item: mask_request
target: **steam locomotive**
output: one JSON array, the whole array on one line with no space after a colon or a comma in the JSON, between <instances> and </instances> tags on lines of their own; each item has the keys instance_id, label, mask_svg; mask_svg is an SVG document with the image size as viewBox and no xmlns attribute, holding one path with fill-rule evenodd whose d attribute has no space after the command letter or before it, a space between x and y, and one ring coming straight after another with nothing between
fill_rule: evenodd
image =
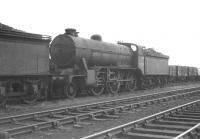
<instances>
[{"instance_id":1,"label":"steam locomotive","mask_svg":"<svg viewBox=\"0 0 200 139\"><path fill-rule=\"evenodd\" d=\"M137 45L132 43L118 42L118 44L107 43L102 41L100 36L96 35L93 36L89 39L78 37L78 32L74 29L66 29L64 34L59 35L51 41L51 37L28 33L10 28L2 28L2 24L0 27L0 62L1 66L0 71L0 104L6 103L7 98L19 98L23 100L27 103L31 103L39 99L57 98L64 97L72 98L84 91L96 95L100 95L105 92L115 94L122 90L127 90L132 91L136 89L147 88L152 88L158 86L162 86L170 82L194 80L198 77L197 67L187 67L186 70L187 75L180 74L180 66L169 66L168 63L169 57L152 49L146 49L142 46Z\"/></svg>"},{"instance_id":2,"label":"steam locomotive","mask_svg":"<svg viewBox=\"0 0 200 139\"><path fill-rule=\"evenodd\" d=\"M165 84L168 79L168 61L169 57L160 53L152 55L146 51L143 53L143 47L132 43L128 43L118 42L118 44L114 44L103 42L100 40L94 40L81 38L77 36L76 30L71 29L67 29L65 33L56 37L52 42L50 46L50 53L52 62L55 64L55 71L61 71L55 74L59 75L63 75L67 76L66 85L65 95L69 97L73 97L77 94L78 90L83 90L88 89L93 95L98 95L102 94L105 90L110 93L114 94L118 92L122 88L128 90L134 90L138 87L146 87L151 84L157 85Z\"/></svg>"}]
</instances>

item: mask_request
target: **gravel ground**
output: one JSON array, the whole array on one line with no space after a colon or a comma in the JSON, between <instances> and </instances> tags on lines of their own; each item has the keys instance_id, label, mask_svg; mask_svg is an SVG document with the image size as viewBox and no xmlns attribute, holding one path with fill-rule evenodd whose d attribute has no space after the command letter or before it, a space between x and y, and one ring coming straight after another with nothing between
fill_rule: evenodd
<instances>
[{"instance_id":1,"label":"gravel ground","mask_svg":"<svg viewBox=\"0 0 200 139\"><path fill-rule=\"evenodd\" d=\"M33 104L29 105L25 104L15 105L8 105L6 109L7 110L4 110L0 109L0 117L2 117L20 114L24 113L28 113L33 112L45 110L67 106L65 107L72 106L81 105L91 103L103 101L114 100L114 99L125 98L131 96L136 96L148 94L157 93L162 91L178 89L182 88L200 86L200 82L198 83L188 83L172 85L167 86L163 88L158 88L151 90L140 90L133 92L135 93L127 92L121 92L121 93L114 96L112 95L105 95L107 94L98 97L94 96L89 96L76 98L72 100L68 99L56 100L49 101L37 102Z\"/></svg>"},{"instance_id":2,"label":"gravel ground","mask_svg":"<svg viewBox=\"0 0 200 139\"><path fill-rule=\"evenodd\" d=\"M189 97L182 99L174 100L167 102L162 103L153 105L152 106L132 111L133 113L120 114L120 118L114 120L102 121L88 121L93 125L84 125L84 128L76 128L71 125L65 126L60 129L53 129L42 131L35 132L29 135L25 135L17 137L15 138L20 139L75 139L92 134L98 132L129 122L134 121L141 118L166 110L174 107L180 105L199 99L200 99L200 95L196 96Z\"/></svg>"}]
</instances>

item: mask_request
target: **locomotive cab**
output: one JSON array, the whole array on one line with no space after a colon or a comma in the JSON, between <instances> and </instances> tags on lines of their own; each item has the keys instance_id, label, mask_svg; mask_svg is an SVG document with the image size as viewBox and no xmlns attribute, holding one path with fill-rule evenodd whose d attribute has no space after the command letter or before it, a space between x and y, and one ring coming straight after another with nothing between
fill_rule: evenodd
<instances>
[{"instance_id":1,"label":"locomotive cab","mask_svg":"<svg viewBox=\"0 0 200 139\"><path fill-rule=\"evenodd\" d=\"M135 68L139 67L138 66L138 55L141 55L142 54L142 50L143 48L142 47L137 45L138 44L123 42L118 42L118 44L127 46L132 52L133 53L132 58L132 66Z\"/></svg>"}]
</instances>

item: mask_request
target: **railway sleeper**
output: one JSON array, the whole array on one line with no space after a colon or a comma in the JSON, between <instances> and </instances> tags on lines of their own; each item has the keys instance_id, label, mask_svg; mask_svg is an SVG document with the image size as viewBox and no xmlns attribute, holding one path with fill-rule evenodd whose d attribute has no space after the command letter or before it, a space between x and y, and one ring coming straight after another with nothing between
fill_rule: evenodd
<instances>
[{"instance_id":1,"label":"railway sleeper","mask_svg":"<svg viewBox=\"0 0 200 139\"><path fill-rule=\"evenodd\" d=\"M115 109L115 113L114 111L115 115L119 114L119 115L124 113L127 114L125 113L129 114L128 113L132 114L133 113L137 113L135 111L128 109L126 109L122 107L120 107L119 110Z\"/></svg>"},{"instance_id":2,"label":"railway sleeper","mask_svg":"<svg viewBox=\"0 0 200 139\"><path fill-rule=\"evenodd\" d=\"M42 118L36 117L38 118L33 118L33 121L40 122L47 122L51 120L47 118Z\"/></svg>"},{"instance_id":3,"label":"railway sleeper","mask_svg":"<svg viewBox=\"0 0 200 139\"><path fill-rule=\"evenodd\" d=\"M92 111L90 112L95 111L99 111L101 109L97 108L87 108L87 111Z\"/></svg>"},{"instance_id":4,"label":"railway sleeper","mask_svg":"<svg viewBox=\"0 0 200 139\"><path fill-rule=\"evenodd\" d=\"M79 122L75 122L77 123L73 125L73 127L78 128L82 128L86 125L87 126L88 125L92 125L92 123L86 122L85 122L77 121Z\"/></svg>"},{"instance_id":5,"label":"railway sleeper","mask_svg":"<svg viewBox=\"0 0 200 139\"><path fill-rule=\"evenodd\" d=\"M139 127L141 128L136 128L130 132L135 133L140 133L144 134L144 133L156 135L171 136L176 136L182 133L181 131L172 130L166 129L155 129L145 128Z\"/></svg>"},{"instance_id":6,"label":"railway sleeper","mask_svg":"<svg viewBox=\"0 0 200 139\"><path fill-rule=\"evenodd\" d=\"M190 128L192 126L182 125L175 125L171 126L173 125L163 124L156 124L150 123L144 126L147 128L156 129L160 129L173 130L184 131Z\"/></svg>"},{"instance_id":7,"label":"railway sleeper","mask_svg":"<svg viewBox=\"0 0 200 139\"><path fill-rule=\"evenodd\" d=\"M200 122L200 119L188 118L174 117L166 117L163 119L167 120L171 120L176 121L174 120L179 121L183 121L196 122Z\"/></svg>"},{"instance_id":8,"label":"railway sleeper","mask_svg":"<svg viewBox=\"0 0 200 139\"><path fill-rule=\"evenodd\" d=\"M85 114L81 112L70 112L70 111L65 114L67 115L72 115L73 116Z\"/></svg>"},{"instance_id":9,"label":"railway sleeper","mask_svg":"<svg viewBox=\"0 0 200 139\"><path fill-rule=\"evenodd\" d=\"M11 123L12 123L16 125L28 126L30 124L22 122L18 121L14 118L12 118Z\"/></svg>"},{"instance_id":10,"label":"railway sleeper","mask_svg":"<svg viewBox=\"0 0 200 139\"><path fill-rule=\"evenodd\" d=\"M193 122L179 121L173 121L169 120L171 121L167 120L160 120L152 122L155 124L162 124L175 125L180 125L193 126L199 123L197 122Z\"/></svg>"},{"instance_id":11,"label":"railway sleeper","mask_svg":"<svg viewBox=\"0 0 200 139\"><path fill-rule=\"evenodd\" d=\"M200 113L192 112L191 113L187 112L185 112L181 113L181 114L189 116L191 115L192 116L199 116L200 118Z\"/></svg>"},{"instance_id":12,"label":"railway sleeper","mask_svg":"<svg viewBox=\"0 0 200 139\"><path fill-rule=\"evenodd\" d=\"M107 114L102 117L104 117L113 119L117 119L121 117L116 115L111 115Z\"/></svg>"},{"instance_id":13,"label":"railway sleeper","mask_svg":"<svg viewBox=\"0 0 200 139\"><path fill-rule=\"evenodd\" d=\"M169 136L157 135L148 134L140 133L135 133L129 132L123 135L126 136L129 138L144 139L166 139L173 138L173 136Z\"/></svg>"},{"instance_id":14,"label":"railway sleeper","mask_svg":"<svg viewBox=\"0 0 200 139\"><path fill-rule=\"evenodd\" d=\"M98 116L98 117L93 114L90 114L91 119L95 121L105 121L109 119L102 118L98 118L101 116Z\"/></svg>"},{"instance_id":15,"label":"railway sleeper","mask_svg":"<svg viewBox=\"0 0 200 139\"><path fill-rule=\"evenodd\" d=\"M83 128L83 126L79 124L74 124L73 127L78 128Z\"/></svg>"},{"instance_id":16,"label":"railway sleeper","mask_svg":"<svg viewBox=\"0 0 200 139\"><path fill-rule=\"evenodd\" d=\"M47 117L52 118L58 118L59 119L67 117L60 114L51 114Z\"/></svg>"},{"instance_id":17,"label":"railway sleeper","mask_svg":"<svg viewBox=\"0 0 200 139\"><path fill-rule=\"evenodd\" d=\"M77 109L76 111L79 113L88 113L92 112L92 110L84 109Z\"/></svg>"},{"instance_id":18,"label":"railway sleeper","mask_svg":"<svg viewBox=\"0 0 200 139\"><path fill-rule=\"evenodd\" d=\"M187 118L196 119L200 119L200 116L198 115L187 115L181 114L177 114L172 116L172 117L176 117L180 118L178 117L183 118Z\"/></svg>"},{"instance_id":19,"label":"railway sleeper","mask_svg":"<svg viewBox=\"0 0 200 139\"><path fill-rule=\"evenodd\" d=\"M187 110L184 110L183 113L193 113L200 114L200 111Z\"/></svg>"},{"instance_id":20,"label":"railway sleeper","mask_svg":"<svg viewBox=\"0 0 200 139\"><path fill-rule=\"evenodd\" d=\"M120 111L120 113L122 113L127 114L125 113L130 114L136 113L136 111L124 110L125 111Z\"/></svg>"},{"instance_id":21,"label":"railway sleeper","mask_svg":"<svg viewBox=\"0 0 200 139\"><path fill-rule=\"evenodd\" d=\"M100 109L109 109L113 107L101 106L97 108Z\"/></svg>"}]
</instances>

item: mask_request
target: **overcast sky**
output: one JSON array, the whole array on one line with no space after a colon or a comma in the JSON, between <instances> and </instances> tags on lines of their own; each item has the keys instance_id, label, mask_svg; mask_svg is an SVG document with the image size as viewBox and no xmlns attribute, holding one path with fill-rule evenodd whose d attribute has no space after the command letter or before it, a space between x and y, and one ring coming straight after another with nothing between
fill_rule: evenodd
<instances>
[{"instance_id":1,"label":"overcast sky","mask_svg":"<svg viewBox=\"0 0 200 139\"><path fill-rule=\"evenodd\" d=\"M103 41L115 43L118 41L131 42L145 46L148 48L152 48L165 54L170 56L170 64L194 66L200 67L200 0L0 0L0 22L28 32L44 34L54 37L59 34L63 33L65 28L75 28L80 32L79 36L86 38L88 38L93 34L102 34Z\"/></svg>"}]
</instances>

